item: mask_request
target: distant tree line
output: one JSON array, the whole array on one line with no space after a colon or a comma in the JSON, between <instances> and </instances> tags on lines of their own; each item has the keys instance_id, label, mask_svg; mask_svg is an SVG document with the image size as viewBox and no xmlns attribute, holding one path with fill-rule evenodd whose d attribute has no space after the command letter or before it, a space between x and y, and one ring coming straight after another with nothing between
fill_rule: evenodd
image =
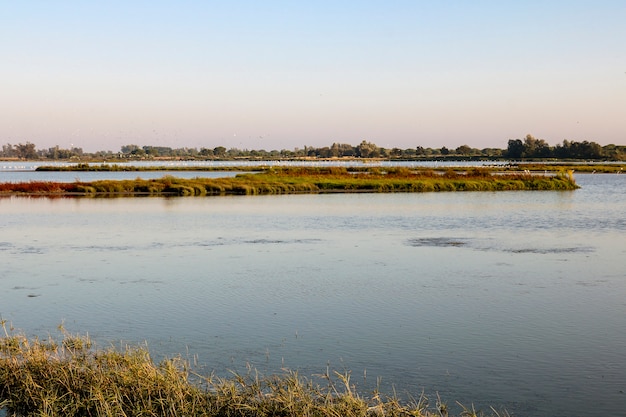
<instances>
[{"instance_id":1,"label":"distant tree line","mask_svg":"<svg viewBox=\"0 0 626 417\"><path fill-rule=\"evenodd\" d=\"M28 142L15 145L7 144L2 146L0 157L23 159L77 160L93 158L102 159L143 159L166 158L192 159L273 159L314 158L374 158L397 159L513 159L573 159L626 161L626 146L610 145L602 146L594 142L585 141L579 142L565 140L555 146L549 146L545 140L536 138L530 134L522 139L509 139L507 149L489 148L479 149L464 145L454 148L426 148L419 146L412 148L385 148L364 140L356 146L343 143L334 143L330 146L296 148L292 150L253 150L233 148L228 149L222 146L211 148L174 148L162 146L140 146L132 144L122 146L119 152L105 151L86 153L81 148L75 147L63 149L58 146L46 149L37 149L33 143Z\"/></svg>"},{"instance_id":2,"label":"distant tree line","mask_svg":"<svg viewBox=\"0 0 626 417\"><path fill-rule=\"evenodd\" d=\"M564 140L562 144L558 144L553 147L548 145L545 140L536 138L529 134L523 139L512 139L508 141L508 146L504 156L510 159L533 159L538 158L545 159L549 158L566 159L583 159L598 160L602 159L613 160L624 160L626 147L613 145L602 146L594 142L585 141L579 142Z\"/></svg>"},{"instance_id":3,"label":"distant tree line","mask_svg":"<svg viewBox=\"0 0 626 417\"><path fill-rule=\"evenodd\" d=\"M70 159L73 157L79 157L86 155L81 148L74 147L70 149L61 149L58 145L46 150L37 150L35 144L27 141L24 145L22 143L15 145L10 144L2 145L2 149L0 152L0 157L8 158L29 159Z\"/></svg>"}]
</instances>

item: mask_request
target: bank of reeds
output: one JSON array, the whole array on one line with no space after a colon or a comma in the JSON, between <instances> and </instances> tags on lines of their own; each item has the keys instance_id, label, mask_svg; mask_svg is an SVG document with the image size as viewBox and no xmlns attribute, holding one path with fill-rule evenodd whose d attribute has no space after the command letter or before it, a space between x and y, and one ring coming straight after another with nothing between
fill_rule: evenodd
<instances>
[{"instance_id":1,"label":"bank of reeds","mask_svg":"<svg viewBox=\"0 0 626 417\"><path fill-rule=\"evenodd\" d=\"M416 400L404 403L394 397L385 397L376 391L369 397L360 396L350 382L349 374L329 374L319 376L320 383L314 383L312 379L302 377L296 372L285 371L280 375L262 377L252 371L244 375L234 375L230 378L200 375L192 371L189 362L180 358L167 359L155 364L146 348L136 347L97 349L87 336L75 335L65 332L60 341L53 339L29 339L22 335L7 331L3 322L4 336L0 337L0 409L4 409L10 416L154 416L263 417L267 416L298 417L334 416L339 417L396 416L448 416L448 406L438 398L431 402L423 395ZM461 416L481 415L469 407L461 407ZM492 416L506 416L506 412L499 413L492 409Z\"/></svg>"},{"instance_id":2,"label":"bank of reeds","mask_svg":"<svg viewBox=\"0 0 626 417\"><path fill-rule=\"evenodd\" d=\"M492 191L515 190L570 190L578 188L571 172L552 175L533 175L529 173L493 173L485 169L473 169L462 172L449 170L442 173L429 170L414 170L407 168L389 168L349 169L340 167L320 168L292 167L294 168L271 168L258 173L241 174L230 178L204 178L184 179L168 176L158 179L147 180L138 178L133 180L102 180L90 182L56 183L44 182L0 183L0 194L56 194L86 196L124 196L147 195L182 196L233 195L290 194L301 193L358 192L424 192L447 191Z\"/></svg>"},{"instance_id":3,"label":"bank of reeds","mask_svg":"<svg viewBox=\"0 0 626 417\"><path fill-rule=\"evenodd\" d=\"M558 172L571 170L577 172L588 173L623 174L626 168L626 164L596 163L585 164L581 163L564 163L552 164L530 163L521 163L516 166L512 166L511 169L516 169L532 171L554 171Z\"/></svg>"}]
</instances>

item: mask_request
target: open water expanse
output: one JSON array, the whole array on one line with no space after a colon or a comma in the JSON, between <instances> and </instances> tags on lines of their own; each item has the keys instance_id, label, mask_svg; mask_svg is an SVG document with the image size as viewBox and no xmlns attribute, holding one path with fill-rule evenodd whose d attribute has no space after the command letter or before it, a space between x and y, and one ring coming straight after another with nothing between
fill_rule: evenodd
<instances>
[{"instance_id":1,"label":"open water expanse","mask_svg":"<svg viewBox=\"0 0 626 417\"><path fill-rule=\"evenodd\" d=\"M178 354L195 358L204 371L228 376L228 369L245 371L247 362L263 373L278 373L282 367L298 370L304 376L324 373L326 368L352 371L352 380L365 396L379 384L383 391L418 397L422 392L434 403L437 392L456 412L455 401L484 410L505 407L515 416L626 416L626 175L580 175L576 178L582 189L570 192L535 192L388 194L356 194L175 198L0 198L0 315L28 335L57 335L56 327L63 322L70 332L88 332L100 345L147 342L155 357Z\"/></svg>"}]
</instances>

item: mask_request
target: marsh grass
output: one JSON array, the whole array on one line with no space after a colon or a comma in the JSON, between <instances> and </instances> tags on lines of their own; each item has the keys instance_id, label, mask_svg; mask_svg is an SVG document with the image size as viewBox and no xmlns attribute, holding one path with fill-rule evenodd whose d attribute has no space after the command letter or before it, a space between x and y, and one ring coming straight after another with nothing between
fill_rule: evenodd
<instances>
[{"instance_id":1,"label":"marsh grass","mask_svg":"<svg viewBox=\"0 0 626 417\"><path fill-rule=\"evenodd\" d=\"M350 373L327 372L314 378L304 378L296 372L285 370L282 374L263 377L250 368L246 374L234 374L229 378L200 375L192 370L189 362L179 357L164 360L156 365L145 346L98 349L88 336L71 334L61 328L62 336L60 341L53 339L29 339L21 334L8 331L3 320L4 336L0 337L0 406L11 416L181 416L250 417L254 416L315 417L319 416L356 417L379 416L448 416L448 407L438 396L432 405L423 394L416 400L403 403L395 396L385 397L376 390L369 398L359 395L350 381ZM463 408L460 415L478 415L473 408ZM494 416L505 415L492 410Z\"/></svg>"},{"instance_id":2,"label":"marsh grass","mask_svg":"<svg viewBox=\"0 0 626 417\"><path fill-rule=\"evenodd\" d=\"M511 166L510 169L515 169L533 171L541 171L564 172L570 170L578 172L591 173L603 173L607 174L612 173L616 174L623 173L626 168L626 164L622 163L593 163L589 164L579 163L558 163L552 164L530 163L521 163L516 166Z\"/></svg>"},{"instance_id":3,"label":"marsh grass","mask_svg":"<svg viewBox=\"0 0 626 417\"><path fill-rule=\"evenodd\" d=\"M527 190L570 190L578 188L572 174L534 175L529 172L517 173L493 173L485 169L473 169L466 171L448 170L442 173L429 170L413 170L406 168L372 168L366 169L337 167L321 168L294 167L290 168L271 168L259 173L245 173L229 178L203 178L183 179L168 175L158 179L145 180L140 178L133 180L104 180L89 182L61 183L44 182L6 183L0 184L0 194L29 194L95 196L134 196L138 195L169 196L244 195L349 192L384 192L478 191Z\"/></svg>"},{"instance_id":4,"label":"marsh grass","mask_svg":"<svg viewBox=\"0 0 626 417\"><path fill-rule=\"evenodd\" d=\"M51 194L68 192L71 187L69 184L45 181L28 181L30 182L9 183L11 182L0 183L0 193L19 193L23 194L40 193L46 193Z\"/></svg>"}]
</instances>

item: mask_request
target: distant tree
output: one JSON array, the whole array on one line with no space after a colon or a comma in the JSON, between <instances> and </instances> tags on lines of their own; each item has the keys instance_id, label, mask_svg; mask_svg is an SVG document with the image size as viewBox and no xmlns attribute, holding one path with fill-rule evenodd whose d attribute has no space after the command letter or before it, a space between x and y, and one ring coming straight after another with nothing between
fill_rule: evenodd
<instances>
[{"instance_id":1,"label":"distant tree","mask_svg":"<svg viewBox=\"0 0 626 417\"><path fill-rule=\"evenodd\" d=\"M402 151L402 156L406 158L412 158L416 156L417 154L416 149L412 148L407 148Z\"/></svg>"},{"instance_id":2,"label":"distant tree","mask_svg":"<svg viewBox=\"0 0 626 417\"><path fill-rule=\"evenodd\" d=\"M327 147L317 148L316 154L318 157L325 158L329 158L332 156L331 153L331 148Z\"/></svg>"},{"instance_id":3,"label":"distant tree","mask_svg":"<svg viewBox=\"0 0 626 417\"><path fill-rule=\"evenodd\" d=\"M222 146L218 146L213 149L213 154L218 157L224 157L226 153L226 148Z\"/></svg>"},{"instance_id":4,"label":"distant tree","mask_svg":"<svg viewBox=\"0 0 626 417\"><path fill-rule=\"evenodd\" d=\"M239 149L234 147L228 150L225 155L226 155L229 157L233 158L242 156L243 152Z\"/></svg>"},{"instance_id":5,"label":"distant tree","mask_svg":"<svg viewBox=\"0 0 626 417\"><path fill-rule=\"evenodd\" d=\"M280 156L283 158L293 158L294 156L294 152L290 150L284 149L283 148L280 152Z\"/></svg>"},{"instance_id":6,"label":"distant tree","mask_svg":"<svg viewBox=\"0 0 626 417\"><path fill-rule=\"evenodd\" d=\"M296 157L301 157L306 156L306 145L304 149L298 148L299 147L294 148L293 155L291 156Z\"/></svg>"},{"instance_id":7,"label":"distant tree","mask_svg":"<svg viewBox=\"0 0 626 417\"><path fill-rule=\"evenodd\" d=\"M204 157L210 157L214 155L214 153L213 149L206 148L202 147L199 154Z\"/></svg>"},{"instance_id":8,"label":"distant tree","mask_svg":"<svg viewBox=\"0 0 626 417\"><path fill-rule=\"evenodd\" d=\"M269 152L268 156L273 159L279 158L281 154L280 155L280 151L274 149L270 151Z\"/></svg>"},{"instance_id":9,"label":"distant tree","mask_svg":"<svg viewBox=\"0 0 626 417\"><path fill-rule=\"evenodd\" d=\"M604 156L604 152L602 147L598 143L586 141L583 141L581 144L583 154L585 159L602 159Z\"/></svg>"},{"instance_id":10,"label":"distant tree","mask_svg":"<svg viewBox=\"0 0 626 417\"><path fill-rule=\"evenodd\" d=\"M472 152L472 148L467 145L462 145L458 147L457 147L455 151L456 154L461 155L470 155Z\"/></svg>"},{"instance_id":11,"label":"distant tree","mask_svg":"<svg viewBox=\"0 0 626 417\"><path fill-rule=\"evenodd\" d=\"M142 148L145 152L147 155L154 156L171 156L173 151L172 148L168 147L158 146L143 146Z\"/></svg>"},{"instance_id":12,"label":"distant tree","mask_svg":"<svg viewBox=\"0 0 626 417\"><path fill-rule=\"evenodd\" d=\"M197 148L193 147L194 148L183 148L184 150L184 155L187 156L194 157L198 156L199 152Z\"/></svg>"},{"instance_id":13,"label":"distant tree","mask_svg":"<svg viewBox=\"0 0 626 417\"><path fill-rule=\"evenodd\" d=\"M350 157L355 156L357 152L355 147L349 144L339 144L339 148L340 156L346 157Z\"/></svg>"},{"instance_id":14,"label":"distant tree","mask_svg":"<svg viewBox=\"0 0 626 417\"><path fill-rule=\"evenodd\" d=\"M484 156L491 157L501 157L505 151L505 150L497 148L485 148L481 150L480 149L480 154Z\"/></svg>"},{"instance_id":15,"label":"distant tree","mask_svg":"<svg viewBox=\"0 0 626 417\"><path fill-rule=\"evenodd\" d=\"M1 155L4 157L16 157L14 148L12 144L8 143L8 144L2 146L2 151Z\"/></svg>"},{"instance_id":16,"label":"distant tree","mask_svg":"<svg viewBox=\"0 0 626 417\"><path fill-rule=\"evenodd\" d=\"M139 150L141 148L137 145L133 144L128 144L130 145L125 145L120 148L122 153L125 154L130 154Z\"/></svg>"},{"instance_id":17,"label":"distant tree","mask_svg":"<svg viewBox=\"0 0 626 417\"><path fill-rule=\"evenodd\" d=\"M71 157L79 155L78 153L74 151L74 148L70 150L68 149L62 149L57 146L50 148L45 153L45 157L56 160L59 159L70 159ZM81 153L82 155L82 148Z\"/></svg>"},{"instance_id":18,"label":"distant tree","mask_svg":"<svg viewBox=\"0 0 626 417\"><path fill-rule=\"evenodd\" d=\"M395 147L389 151L389 155L392 157L397 158L402 157L404 152L403 151L402 149Z\"/></svg>"},{"instance_id":19,"label":"distant tree","mask_svg":"<svg viewBox=\"0 0 626 417\"><path fill-rule=\"evenodd\" d=\"M626 159L626 146L617 146L614 144L610 144L603 147L603 153L607 159L617 161Z\"/></svg>"},{"instance_id":20,"label":"distant tree","mask_svg":"<svg viewBox=\"0 0 626 417\"><path fill-rule=\"evenodd\" d=\"M536 139L532 134L527 134L523 142L523 148L522 157L529 158L543 158L551 156L551 150L548 144L542 139Z\"/></svg>"},{"instance_id":21,"label":"distant tree","mask_svg":"<svg viewBox=\"0 0 626 417\"><path fill-rule=\"evenodd\" d=\"M25 144L19 144L15 145L15 153L18 158L25 159L37 159L37 154L35 144L28 142Z\"/></svg>"},{"instance_id":22,"label":"distant tree","mask_svg":"<svg viewBox=\"0 0 626 417\"><path fill-rule=\"evenodd\" d=\"M585 159L602 159L608 156L604 148L597 143L588 141L578 142L563 140L563 144L555 146L554 153L557 158Z\"/></svg>"},{"instance_id":23,"label":"distant tree","mask_svg":"<svg viewBox=\"0 0 626 417\"><path fill-rule=\"evenodd\" d=\"M555 146L554 153L557 158L565 159L566 158L570 158L571 148L571 142L567 140L563 140L562 144L558 144Z\"/></svg>"},{"instance_id":24,"label":"distant tree","mask_svg":"<svg viewBox=\"0 0 626 417\"><path fill-rule=\"evenodd\" d=\"M304 146L304 155L308 157L313 157L317 155L317 152L315 148L314 147Z\"/></svg>"},{"instance_id":25,"label":"distant tree","mask_svg":"<svg viewBox=\"0 0 626 417\"><path fill-rule=\"evenodd\" d=\"M450 152L448 148L444 146L442 147L441 147L440 151L441 155L449 155Z\"/></svg>"},{"instance_id":26,"label":"distant tree","mask_svg":"<svg viewBox=\"0 0 626 417\"><path fill-rule=\"evenodd\" d=\"M100 150L102 151L98 151L92 154L93 157L100 158L110 158L114 155L113 154L111 150L106 151Z\"/></svg>"},{"instance_id":27,"label":"distant tree","mask_svg":"<svg viewBox=\"0 0 626 417\"><path fill-rule=\"evenodd\" d=\"M146 155L151 156L159 156L159 152L158 151L155 147L149 146L145 146L141 149L143 149Z\"/></svg>"},{"instance_id":28,"label":"distant tree","mask_svg":"<svg viewBox=\"0 0 626 417\"><path fill-rule=\"evenodd\" d=\"M378 147L374 144L370 142L363 140L357 147L357 156L364 158L372 158L380 156L380 151Z\"/></svg>"},{"instance_id":29,"label":"distant tree","mask_svg":"<svg viewBox=\"0 0 626 417\"><path fill-rule=\"evenodd\" d=\"M505 153L505 157L513 159L521 159L525 149L523 141L519 139L510 139L508 142L508 146Z\"/></svg>"}]
</instances>

